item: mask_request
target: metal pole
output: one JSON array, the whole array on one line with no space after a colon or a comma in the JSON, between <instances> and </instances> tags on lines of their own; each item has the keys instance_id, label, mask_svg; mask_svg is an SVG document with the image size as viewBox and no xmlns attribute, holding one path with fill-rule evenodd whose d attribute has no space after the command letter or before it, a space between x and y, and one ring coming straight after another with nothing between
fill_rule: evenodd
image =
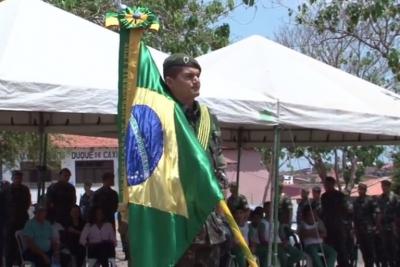
<instances>
[{"instance_id":1,"label":"metal pole","mask_svg":"<svg viewBox=\"0 0 400 267\"><path fill-rule=\"evenodd\" d=\"M39 179L37 184L38 186L37 202L39 202L44 195L45 187L44 183L45 181L45 177L47 161L47 135L44 130L44 115L41 111L39 114L39 125L38 129L39 141Z\"/></svg>"},{"instance_id":2,"label":"metal pole","mask_svg":"<svg viewBox=\"0 0 400 267\"><path fill-rule=\"evenodd\" d=\"M273 185L271 189L271 200L270 223L270 241L272 236L272 241L268 245L268 266L278 266L278 248L277 243L279 227L278 216L279 200L280 196L279 187L279 165L280 143L280 127L275 125L274 130L274 142L272 160L273 161L272 168L272 173Z\"/></svg>"},{"instance_id":3,"label":"metal pole","mask_svg":"<svg viewBox=\"0 0 400 267\"><path fill-rule=\"evenodd\" d=\"M238 130L238 137L237 150L238 150L237 154L237 158L236 175L236 180L237 190L236 194L239 195L239 191L240 173L241 156L242 144L242 129L241 126Z\"/></svg>"}]
</instances>

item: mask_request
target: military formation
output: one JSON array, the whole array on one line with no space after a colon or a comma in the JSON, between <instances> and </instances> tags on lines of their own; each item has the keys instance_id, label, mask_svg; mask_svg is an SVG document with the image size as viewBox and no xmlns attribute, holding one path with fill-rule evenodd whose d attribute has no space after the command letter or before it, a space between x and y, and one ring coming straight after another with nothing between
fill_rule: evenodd
<instances>
[{"instance_id":1,"label":"military formation","mask_svg":"<svg viewBox=\"0 0 400 267\"><path fill-rule=\"evenodd\" d=\"M365 267L379 266L384 267L391 267L400 266L400 262L399 245L400 239L398 235L400 218L400 197L391 191L391 182L387 180L381 181L382 194L376 197L368 196L366 184L359 184L358 189L359 196L352 201L351 213L352 217L355 241L362 254Z\"/></svg>"},{"instance_id":2,"label":"military formation","mask_svg":"<svg viewBox=\"0 0 400 267\"><path fill-rule=\"evenodd\" d=\"M369 267L377 266L382 267L391 267L400 266L400 238L398 234L400 230L400 197L391 191L391 182L387 180L381 182L382 193L378 196L369 196L367 190L367 185L360 183L358 186L358 196L354 198L349 197L335 188L336 181L331 177L327 177L324 183L325 188L325 192L319 201L314 199L317 188L313 188L313 199L308 199L308 190L303 189L301 199L298 206L297 221L301 220L302 214L304 209L308 204L312 206L318 207L317 213L325 225L327 232L325 239L326 244L334 248L337 253L337 264L341 267L345 267L356 266L357 260L357 252L361 250L364 266Z\"/></svg>"}]
</instances>

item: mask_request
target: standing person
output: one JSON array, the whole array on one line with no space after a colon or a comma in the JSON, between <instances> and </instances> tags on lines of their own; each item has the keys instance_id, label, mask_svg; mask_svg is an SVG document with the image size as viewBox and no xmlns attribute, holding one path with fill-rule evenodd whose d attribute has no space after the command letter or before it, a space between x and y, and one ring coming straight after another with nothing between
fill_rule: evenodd
<instances>
[{"instance_id":1,"label":"standing person","mask_svg":"<svg viewBox=\"0 0 400 267\"><path fill-rule=\"evenodd\" d=\"M226 165L222 153L220 138L220 131L215 117L211 115L205 106L202 106L194 99L200 95L200 78L201 68L198 62L191 57L184 54L173 54L164 61L163 68L163 72L164 80L172 96L182 107L188 121L196 135L206 128L210 129L210 133L209 137L207 150L214 168L216 176L223 190L227 188L227 183L224 171ZM208 217L202 229L195 239L191 246L182 257L176 266L202 266L215 267L220 266L220 257L226 253L221 251L222 245L226 240L226 229L224 225L222 217L216 212L212 212ZM208 121L207 125L204 124Z\"/></svg>"},{"instance_id":2,"label":"standing person","mask_svg":"<svg viewBox=\"0 0 400 267\"><path fill-rule=\"evenodd\" d=\"M348 213L347 202L344 194L341 192L335 189L335 185L336 181L333 177L327 176L324 181L325 193L321 196L322 218L327 230L327 235L326 240L327 244L331 246L336 250L337 254L338 267L350 267L349 251L347 249L346 243L347 239L346 234L346 226L345 222L347 218Z\"/></svg>"},{"instance_id":3,"label":"standing person","mask_svg":"<svg viewBox=\"0 0 400 267\"><path fill-rule=\"evenodd\" d=\"M290 196L286 195L283 191L283 184L279 184L279 192L281 193L279 202L278 217L279 221L281 224L285 224L291 226L293 211L293 207Z\"/></svg>"},{"instance_id":4,"label":"standing person","mask_svg":"<svg viewBox=\"0 0 400 267\"><path fill-rule=\"evenodd\" d=\"M381 251L378 252L380 255L382 267L391 267L398 266L396 260L398 251L397 244L397 240L398 236L396 232L396 217L398 214L399 205L400 205L398 196L391 192L391 182L387 180L381 181L382 193L378 199L378 204L381 214L379 217L378 228L377 226L380 237L380 245Z\"/></svg>"},{"instance_id":5,"label":"standing person","mask_svg":"<svg viewBox=\"0 0 400 267\"><path fill-rule=\"evenodd\" d=\"M3 255L6 243L5 240L6 233L7 217L7 194L9 187L9 186L8 182L4 181L0 181L0 267L3 267Z\"/></svg>"},{"instance_id":6,"label":"standing person","mask_svg":"<svg viewBox=\"0 0 400 267\"><path fill-rule=\"evenodd\" d=\"M87 221L88 220L90 205L91 205L94 191L92 189L91 191L92 183L89 181L85 181L84 186L84 194L82 195L81 196L79 204L83 218Z\"/></svg>"},{"instance_id":7,"label":"standing person","mask_svg":"<svg viewBox=\"0 0 400 267\"><path fill-rule=\"evenodd\" d=\"M301 222L302 218L302 212L305 206L309 205L310 204L309 195L309 190L306 188L302 188L301 191L301 199L298 204L296 215L296 222L298 226Z\"/></svg>"},{"instance_id":8,"label":"standing person","mask_svg":"<svg viewBox=\"0 0 400 267\"><path fill-rule=\"evenodd\" d=\"M376 228L376 219L379 213L379 208L377 204L371 197L367 195L367 185L359 183L358 190L359 196L354 200L353 205L353 216L354 226L357 242L362 254L365 267L373 267L374 263L376 259L374 239Z\"/></svg>"},{"instance_id":9,"label":"standing person","mask_svg":"<svg viewBox=\"0 0 400 267\"><path fill-rule=\"evenodd\" d=\"M7 214L8 221L7 225L6 262L6 267L11 266L19 261L18 253L18 249L15 236L15 232L24 228L25 224L29 219L28 211L31 205L31 196L30 191L28 187L22 184L23 178L23 173L20 171L13 171L12 176L12 183L8 191L7 202L8 216Z\"/></svg>"},{"instance_id":10,"label":"standing person","mask_svg":"<svg viewBox=\"0 0 400 267\"><path fill-rule=\"evenodd\" d=\"M118 231L120 235L122 246L123 251L125 255L125 256L124 260L128 261L130 259L129 252L129 234L128 223L123 220L122 221L122 216L120 212L118 212L117 215L118 227Z\"/></svg>"},{"instance_id":11,"label":"standing person","mask_svg":"<svg viewBox=\"0 0 400 267\"><path fill-rule=\"evenodd\" d=\"M321 190L320 186L315 186L312 188L312 192L311 205L315 211L316 212L317 212L320 217L321 215Z\"/></svg>"},{"instance_id":12,"label":"standing person","mask_svg":"<svg viewBox=\"0 0 400 267\"><path fill-rule=\"evenodd\" d=\"M234 206L235 208L238 204L240 200L239 201L239 196L238 187L236 182L232 182L230 183L229 184L229 189L231 194L227 199L227 204L229 208L232 213L234 212Z\"/></svg>"},{"instance_id":13,"label":"standing person","mask_svg":"<svg viewBox=\"0 0 400 267\"><path fill-rule=\"evenodd\" d=\"M49 186L46 194L48 206L49 216L48 216L50 221L55 221L61 224L64 228L68 228L70 213L71 208L76 204L76 194L75 187L71 184L69 182L71 175L70 169L64 168L59 173L59 180L55 183Z\"/></svg>"},{"instance_id":14,"label":"standing person","mask_svg":"<svg viewBox=\"0 0 400 267\"><path fill-rule=\"evenodd\" d=\"M112 224L115 230L115 214L118 208L118 193L111 188L114 186L114 174L109 172L105 172L102 177L103 186L94 192L92 202L92 206L102 208L106 221Z\"/></svg>"}]
</instances>

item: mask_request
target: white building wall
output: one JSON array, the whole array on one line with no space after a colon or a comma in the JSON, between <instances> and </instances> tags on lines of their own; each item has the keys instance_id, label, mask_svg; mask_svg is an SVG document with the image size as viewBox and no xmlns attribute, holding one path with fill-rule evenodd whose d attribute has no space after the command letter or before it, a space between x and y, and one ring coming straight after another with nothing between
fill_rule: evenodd
<instances>
[{"instance_id":1,"label":"white building wall","mask_svg":"<svg viewBox=\"0 0 400 267\"><path fill-rule=\"evenodd\" d=\"M88 161L109 160L113 160L114 164L115 186L115 190L119 191L118 184L119 186L118 177L118 148L77 148L75 149L68 149L65 155L65 157L61 162L61 168L68 168L71 172L71 178L70 183L75 185L76 181L75 179L76 175L75 162L78 161Z\"/></svg>"}]
</instances>

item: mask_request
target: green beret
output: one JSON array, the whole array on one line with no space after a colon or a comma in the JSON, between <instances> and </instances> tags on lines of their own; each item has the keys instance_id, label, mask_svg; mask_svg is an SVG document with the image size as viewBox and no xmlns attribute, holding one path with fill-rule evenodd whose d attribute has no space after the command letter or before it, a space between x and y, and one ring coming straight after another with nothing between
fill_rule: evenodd
<instances>
[{"instance_id":1,"label":"green beret","mask_svg":"<svg viewBox=\"0 0 400 267\"><path fill-rule=\"evenodd\" d=\"M192 67L196 68L201 71L201 68L198 62L192 57L182 53L176 53L178 54L173 54L168 57L164 60L163 67L163 73L165 78L165 75L167 69L174 67Z\"/></svg>"},{"instance_id":2,"label":"green beret","mask_svg":"<svg viewBox=\"0 0 400 267\"><path fill-rule=\"evenodd\" d=\"M249 207L247 199L244 195L239 195L237 201L236 201L234 209L237 210L245 210L249 209Z\"/></svg>"}]
</instances>

